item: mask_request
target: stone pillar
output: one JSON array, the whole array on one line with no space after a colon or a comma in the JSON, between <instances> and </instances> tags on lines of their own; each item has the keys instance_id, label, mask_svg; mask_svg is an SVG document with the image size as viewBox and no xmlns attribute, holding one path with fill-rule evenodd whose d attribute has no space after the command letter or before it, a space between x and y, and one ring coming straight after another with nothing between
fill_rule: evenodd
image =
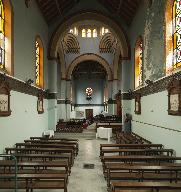
<instances>
[{"instance_id":1,"label":"stone pillar","mask_svg":"<svg viewBox=\"0 0 181 192\"><path fill-rule=\"evenodd\" d=\"M117 107L116 98L115 97L118 92L118 79L114 79L113 82L113 89L112 93L113 103L113 114L116 115L117 115Z\"/></svg>"},{"instance_id":2,"label":"stone pillar","mask_svg":"<svg viewBox=\"0 0 181 192\"><path fill-rule=\"evenodd\" d=\"M69 120L70 119L71 107L71 100L70 102L71 96L71 80L67 80L66 83L66 119Z\"/></svg>"},{"instance_id":3,"label":"stone pillar","mask_svg":"<svg viewBox=\"0 0 181 192\"><path fill-rule=\"evenodd\" d=\"M113 90L112 89L113 81L112 80L108 80L108 99L112 99L112 94Z\"/></svg>"},{"instance_id":4,"label":"stone pillar","mask_svg":"<svg viewBox=\"0 0 181 192\"><path fill-rule=\"evenodd\" d=\"M49 90L48 107L48 128L52 130L56 130L57 120L57 61L56 59L52 59L50 60L49 61L49 75L48 73L49 79Z\"/></svg>"}]
</instances>

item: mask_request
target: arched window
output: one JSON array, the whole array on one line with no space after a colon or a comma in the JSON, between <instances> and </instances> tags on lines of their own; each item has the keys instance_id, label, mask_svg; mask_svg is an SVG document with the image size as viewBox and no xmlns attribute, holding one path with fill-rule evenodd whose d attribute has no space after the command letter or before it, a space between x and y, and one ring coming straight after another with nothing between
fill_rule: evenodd
<instances>
[{"instance_id":1,"label":"arched window","mask_svg":"<svg viewBox=\"0 0 181 192\"><path fill-rule=\"evenodd\" d=\"M74 27L74 35L77 36L78 35L78 31L77 27Z\"/></svg>"},{"instance_id":2,"label":"arched window","mask_svg":"<svg viewBox=\"0 0 181 192\"><path fill-rule=\"evenodd\" d=\"M104 27L101 28L101 32L100 33L102 37L104 34L109 32L109 29L108 29Z\"/></svg>"},{"instance_id":3,"label":"arched window","mask_svg":"<svg viewBox=\"0 0 181 192\"><path fill-rule=\"evenodd\" d=\"M97 37L97 29L94 29L93 32L93 37Z\"/></svg>"},{"instance_id":4,"label":"arched window","mask_svg":"<svg viewBox=\"0 0 181 192\"><path fill-rule=\"evenodd\" d=\"M12 8L9 0L3 1L4 0L0 0L0 70L11 75L13 75L13 62L12 57L13 59L12 52L12 26Z\"/></svg>"},{"instance_id":5,"label":"arched window","mask_svg":"<svg viewBox=\"0 0 181 192\"><path fill-rule=\"evenodd\" d=\"M5 21L4 6L2 0L0 0L0 67L1 69L5 69L5 24L4 19Z\"/></svg>"},{"instance_id":6,"label":"arched window","mask_svg":"<svg viewBox=\"0 0 181 192\"><path fill-rule=\"evenodd\" d=\"M176 69L181 66L181 0L168 0L166 10L166 16L165 14L166 20L166 73L167 75L170 74Z\"/></svg>"},{"instance_id":7,"label":"arched window","mask_svg":"<svg viewBox=\"0 0 181 192\"><path fill-rule=\"evenodd\" d=\"M82 29L82 37L86 37L86 30L84 29Z\"/></svg>"},{"instance_id":8,"label":"arched window","mask_svg":"<svg viewBox=\"0 0 181 192\"><path fill-rule=\"evenodd\" d=\"M87 29L87 37L91 38L89 37L93 36L91 34L91 29Z\"/></svg>"},{"instance_id":9,"label":"arched window","mask_svg":"<svg viewBox=\"0 0 181 192\"><path fill-rule=\"evenodd\" d=\"M143 64L143 44L142 39L143 38L139 37L136 42L135 47L135 88L136 88L142 85L142 76L143 70L142 72Z\"/></svg>"},{"instance_id":10,"label":"arched window","mask_svg":"<svg viewBox=\"0 0 181 192\"><path fill-rule=\"evenodd\" d=\"M43 68L43 45L41 39L38 37L37 36L35 43L35 56L36 60L35 65L35 78L36 86L43 88L44 79Z\"/></svg>"}]
</instances>

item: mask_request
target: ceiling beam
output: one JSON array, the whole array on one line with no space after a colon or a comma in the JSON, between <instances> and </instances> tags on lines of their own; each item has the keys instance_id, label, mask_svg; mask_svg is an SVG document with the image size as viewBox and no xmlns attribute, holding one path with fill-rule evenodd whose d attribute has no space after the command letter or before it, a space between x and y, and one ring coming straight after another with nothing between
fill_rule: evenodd
<instances>
[{"instance_id":1,"label":"ceiling beam","mask_svg":"<svg viewBox=\"0 0 181 192\"><path fill-rule=\"evenodd\" d=\"M60 9L60 7L58 1L59 0L54 0L57 8L60 16L62 15L62 13Z\"/></svg>"}]
</instances>

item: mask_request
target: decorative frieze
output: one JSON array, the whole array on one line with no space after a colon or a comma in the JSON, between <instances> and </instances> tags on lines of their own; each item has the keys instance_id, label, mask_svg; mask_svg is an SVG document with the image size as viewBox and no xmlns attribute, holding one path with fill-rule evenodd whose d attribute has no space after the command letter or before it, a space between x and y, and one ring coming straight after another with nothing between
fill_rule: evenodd
<instances>
[{"instance_id":1,"label":"decorative frieze","mask_svg":"<svg viewBox=\"0 0 181 192\"><path fill-rule=\"evenodd\" d=\"M181 71L178 72L173 74L174 75L167 76L156 81L146 86L132 92L132 94L128 93L122 93L122 100L127 100L134 99L134 95L138 93L142 95L140 96L145 96L150 95L152 94L161 92L167 90L167 88L170 82L174 80L173 79L177 80L181 80Z\"/></svg>"}]
</instances>

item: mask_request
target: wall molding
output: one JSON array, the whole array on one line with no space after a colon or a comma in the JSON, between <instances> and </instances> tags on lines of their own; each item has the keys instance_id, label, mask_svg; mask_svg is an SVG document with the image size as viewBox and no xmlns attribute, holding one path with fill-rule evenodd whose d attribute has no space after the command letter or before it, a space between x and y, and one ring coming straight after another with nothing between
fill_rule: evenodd
<instances>
[{"instance_id":1,"label":"wall molding","mask_svg":"<svg viewBox=\"0 0 181 192\"><path fill-rule=\"evenodd\" d=\"M57 104L71 104L71 101L67 99L57 99Z\"/></svg>"},{"instance_id":2,"label":"wall molding","mask_svg":"<svg viewBox=\"0 0 181 192\"><path fill-rule=\"evenodd\" d=\"M0 72L0 80L7 82L9 85L11 90L22 93L29 95L35 96L39 97L37 96L41 93L45 99L57 99L57 93L50 93L46 91L43 89L37 87L33 85L30 85L25 82L21 80L6 74L4 74Z\"/></svg>"},{"instance_id":3,"label":"wall molding","mask_svg":"<svg viewBox=\"0 0 181 192\"><path fill-rule=\"evenodd\" d=\"M134 95L138 93L142 95L140 96L146 96L157 93L167 90L167 88L170 82L174 80L172 79L181 80L181 71L178 72L173 74L169 76L166 76L156 81L151 84L140 88L141 89L134 90L131 94L127 92L128 93L122 93L122 100L129 100L134 99Z\"/></svg>"},{"instance_id":4,"label":"wall molding","mask_svg":"<svg viewBox=\"0 0 181 192\"><path fill-rule=\"evenodd\" d=\"M116 100L109 98L107 103L110 104L116 104Z\"/></svg>"},{"instance_id":5,"label":"wall molding","mask_svg":"<svg viewBox=\"0 0 181 192\"><path fill-rule=\"evenodd\" d=\"M35 85L30 85L25 82L14 77L12 77L8 75L0 73L0 79L8 83L10 87L11 90L15 91L29 95L35 96L39 96L37 95L41 92L42 94L43 92L44 98L48 98L48 93L44 90L40 88L33 86Z\"/></svg>"},{"instance_id":6,"label":"wall molding","mask_svg":"<svg viewBox=\"0 0 181 192\"><path fill-rule=\"evenodd\" d=\"M91 107L100 106L104 106L104 104L74 104L75 107L82 107L93 106Z\"/></svg>"},{"instance_id":7,"label":"wall molding","mask_svg":"<svg viewBox=\"0 0 181 192\"><path fill-rule=\"evenodd\" d=\"M48 99L57 99L57 93L48 93Z\"/></svg>"},{"instance_id":8,"label":"wall molding","mask_svg":"<svg viewBox=\"0 0 181 192\"><path fill-rule=\"evenodd\" d=\"M149 125L163 129L167 130L181 133L181 130L179 130L175 129L162 126L158 125L156 125L149 123L144 122L135 120L131 120L134 122L141 123L139 124Z\"/></svg>"}]
</instances>

